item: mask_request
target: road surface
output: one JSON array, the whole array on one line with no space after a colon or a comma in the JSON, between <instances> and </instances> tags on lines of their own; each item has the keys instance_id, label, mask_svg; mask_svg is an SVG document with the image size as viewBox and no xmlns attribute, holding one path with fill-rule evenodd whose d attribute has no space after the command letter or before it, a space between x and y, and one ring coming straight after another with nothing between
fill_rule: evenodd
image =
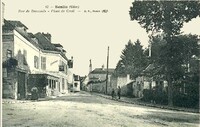
<instances>
[{"instance_id":1,"label":"road surface","mask_svg":"<svg viewBox=\"0 0 200 127\"><path fill-rule=\"evenodd\" d=\"M199 113L192 113L176 111L148 107L120 102L103 98L95 95L91 95L90 93L81 92L79 93L73 93L68 95L47 100L40 101L34 102L33 101L10 103L3 103L2 111L2 123L3 127L163 127L167 126L172 127L199 127Z\"/></svg>"}]
</instances>

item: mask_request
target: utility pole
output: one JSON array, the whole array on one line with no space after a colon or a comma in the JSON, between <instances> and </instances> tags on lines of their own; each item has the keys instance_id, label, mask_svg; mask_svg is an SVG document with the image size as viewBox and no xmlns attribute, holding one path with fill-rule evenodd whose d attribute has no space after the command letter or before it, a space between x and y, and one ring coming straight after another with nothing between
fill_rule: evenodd
<instances>
[{"instance_id":1,"label":"utility pole","mask_svg":"<svg viewBox=\"0 0 200 127\"><path fill-rule=\"evenodd\" d=\"M108 71L109 59L109 47L108 45L107 58L107 64L106 77L106 89L105 93L107 94L107 90L108 82Z\"/></svg>"}]
</instances>

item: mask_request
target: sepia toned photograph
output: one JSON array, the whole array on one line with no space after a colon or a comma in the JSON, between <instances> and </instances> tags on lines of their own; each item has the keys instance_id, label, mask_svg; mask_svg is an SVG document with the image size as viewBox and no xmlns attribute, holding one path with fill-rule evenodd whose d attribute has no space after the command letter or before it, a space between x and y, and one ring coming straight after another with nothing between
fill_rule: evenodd
<instances>
[{"instance_id":1,"label":"sepia toned photograph","mask_svg":"<svg viewBox=\"0 0 200 127\"><path fill-rule=\"evenodd\" d=\"M200 1L155 1L125 0L123 1L107 0L1 0L1 75L1 122L0 126L5 127L166 127L200 127L199 83L200 47Z\"/></svg>"}]
</instances>

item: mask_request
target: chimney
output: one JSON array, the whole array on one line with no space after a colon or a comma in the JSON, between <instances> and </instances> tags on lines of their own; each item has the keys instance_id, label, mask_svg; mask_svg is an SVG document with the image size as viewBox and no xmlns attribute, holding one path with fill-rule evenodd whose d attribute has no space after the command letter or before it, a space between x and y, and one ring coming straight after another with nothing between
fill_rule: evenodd
<instances>
[{"instance_id":1,"label":"chimney","mask_svg":"<svg viewBox=\"0 0 200 127\"><path fill-rule=\"evenodd\" d=\"M62 52L65 56L66 54L66 50L62 50Z\"/></svg>"},{"instance_id":2,"label":"chimney","mask_svg":"<svg viewBox=\"0 0 200 127\"><path fill-rule=\"evenodd\" d=\"M48 33L44 34L46 33L42 33L51 43L51 34Z\"/></svg>"},{"instance_id":3,"label":"chimney","mask_svg":"<svg viewBox=\"0 0 200 127\"><path fill-rule=\"evenodd\" d=\"M73 57L72 55L71 60L68 61L68 66L69 68L73 68Z\"/></svg>"}]
</instances>

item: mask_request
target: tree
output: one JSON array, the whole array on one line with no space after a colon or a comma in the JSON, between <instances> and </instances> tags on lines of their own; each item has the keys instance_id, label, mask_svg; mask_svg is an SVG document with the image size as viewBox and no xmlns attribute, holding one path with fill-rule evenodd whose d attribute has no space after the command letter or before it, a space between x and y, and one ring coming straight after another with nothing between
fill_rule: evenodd
<instances>
[{"instance_id":1,"label":"tree","mask_svg":"<svg viewBox=\"0 0 200 127\"><path fill-rule=\"evenodd\" d=\"M115 71L116 69L116 75L120 76L128 74L131 74L131 70L133 70L134 55L133 57L134 52L133 50L134 50L133 46L134 47L132 42L129 40L127 45L125 45L125 49L122 50L122 53L120 57L121 58L118 62Z\"/></svg>"},{"instance_id":2,"label":"tree","mask_svg":"<svg viewBox=\"0 0 200 127\"><path fill-rule=\"evenodd\" d=\"M173 36L181 34L180 33L180 28L182 28L183 24L183 23L188 22L192 19L195 18L200 15L200 2L198 1L137 1L133 2L129 12L132 21L133 20L137 20L140 25L144 28L145 28L147 32L154 31L160 31L162 30L165 34L165 39L167 43L165 47L167 49L166 52L165 61L166 73L168 84L168 105L173 106L173 102L172 93L173 87L172 82L173 78L174 78L172 74L174 69L176 69L176 67L174 68L173 64L174 64L176 60L171 58L174 58L173 37Z\"/></svg>"},{"instance_id":3,"label":"tree","mask_svg":"<svg viewBox=\"0 0 200 127\"><path fill-rule=\"evenodd\" d=\"M173 47L170 51L174 52L173 53L173 57L172 55L171 60L177 64L173 64L173 70L170 72L173 72L172 75L174 79L172 80L178 80L184 76L186 74L184 73L190 70L190 64L193 57L199 57L199 52L200 46L199 48L198 42L199 40L197 35L193 35L189 34L190 35L184 35L174 36L172 40L173 41L172 46ZM159 36L152 37L151 46L152 52L151 59L150 57L151 61L150 63L155 63L153 64L160 67L164 67L168 59L166 57L167 54L165 53L168 53L166 46L167 43L166 42L162 37L163 36L157 35ZM164 74L164 72L161 72L161 74ZM161 71L166 71L164 70L163 70Z\"/></svg>"},{"instance_id":4,"label":"tree","mask_svg":"<svg viewBox=\"0 0 200 127\"><path fill-rule=\"evenodd\" d=\"M121 59L122 64L126 66L130 65L131 66L134 62L134 54L133 56L134 52L134 47L133 43L129 40L128 44L126 46L125 44L125 49L123 49L122 54L120 57Z\"/></svg>"},{"instance_id":5,"label":"tree","mask_svg":"<svg viewBox=\"0 0 200 127\"><path fill-rule=\"evenodd\" d=\"M142 46L139 40L137 40L134 44L129 40L128 44L124 46L126 47L125 48L122 52L121 58L118 63L116 67L116 73L119 75L130 74L131 78L134 78L138 76L145 67L147 63L146 60L147 57L145 56L144 51L142 48Z\"/></svg>"}]
</instances>

